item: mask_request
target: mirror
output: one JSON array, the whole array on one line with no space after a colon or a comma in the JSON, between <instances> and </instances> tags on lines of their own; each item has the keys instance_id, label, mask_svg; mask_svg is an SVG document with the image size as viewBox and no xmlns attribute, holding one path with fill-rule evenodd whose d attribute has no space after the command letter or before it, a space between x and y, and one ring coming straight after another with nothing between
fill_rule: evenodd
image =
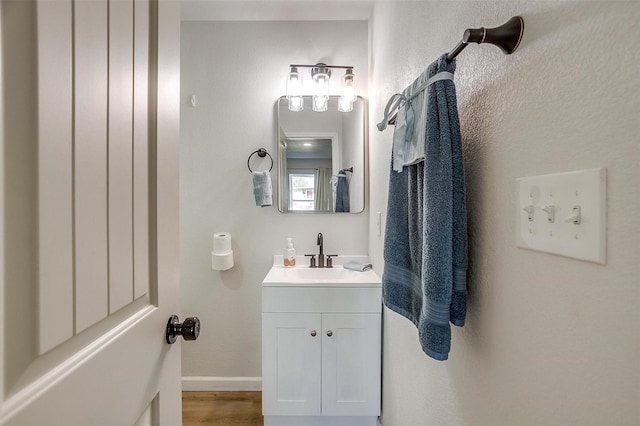
<instances>
[{"instance_id":1,"label":"mirror","mask_svg":"<svg viewBox=\"0 0 640 426\"><path fill-rule=\"evenodd\" d=\"M365 100L359 96L355 102L351 112L342 112L338 110L339 96L330 96L328 110L324 112L316 112L312 110L312 96L304 96L303 111L294 112L289 110L287 98L283 96L278 101L277 107L278 119L278 209L284 213L359 213L364 210L365 190Z\"/></svg>"}]
</instances>

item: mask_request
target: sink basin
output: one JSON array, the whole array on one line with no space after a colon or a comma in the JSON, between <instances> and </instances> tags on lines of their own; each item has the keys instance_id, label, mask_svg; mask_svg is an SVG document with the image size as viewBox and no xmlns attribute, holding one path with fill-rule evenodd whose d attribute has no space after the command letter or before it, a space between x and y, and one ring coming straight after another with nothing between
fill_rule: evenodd
<instances>
[{"instance_id":1,"label":"sink basin","mask_svg":"<svg viewBox=\"0 0 640 426\"><path fill-rule=\"evenodd\" d=\"M347 284L356 285L380 285L380 279L376 273L372 270L361 272L344 269L342 266L335 266L332 268L314 268L299 266L295 267L273 266L263 281L263 285L311 285L315 284L330 285L343 285Z\"/></svg>"}]
</instances>

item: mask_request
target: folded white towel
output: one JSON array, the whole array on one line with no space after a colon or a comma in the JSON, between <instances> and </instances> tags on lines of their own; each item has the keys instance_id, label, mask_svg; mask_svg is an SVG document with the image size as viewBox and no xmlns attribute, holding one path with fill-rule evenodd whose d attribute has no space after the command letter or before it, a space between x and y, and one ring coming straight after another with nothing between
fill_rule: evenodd
<instances>
[{"instance_id":1,"label":"folded white towel","mask_svg":"<svg viewBox=\"0 0 640 426\"><path fill-rule=\"evenodd\" d=\"M348 262L343 265L344 269L345 269L362 272L367 271L372 269L372 264L363 264L359 262L355 261L352 261Z\"/></svg>"},{"instance_id":2,"label":"folded white towel","mask_svg":"<svg viewBox=\"0 0 640 426\"><path fill-rule=\"evenodd\" d=\"M272 205L272 188L271 177L269 171L252 171L253 191L256 203L256 206L266 207Z\"/></svg>"}]
</instances>

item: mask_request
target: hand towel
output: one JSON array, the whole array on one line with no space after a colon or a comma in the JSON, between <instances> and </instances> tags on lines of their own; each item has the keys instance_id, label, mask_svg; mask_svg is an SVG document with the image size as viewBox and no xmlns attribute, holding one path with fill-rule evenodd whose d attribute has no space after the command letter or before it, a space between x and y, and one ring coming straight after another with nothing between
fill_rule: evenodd
<instances>
[{"instance_id":1,"label":"hand towel","mask_svg":"<svg viewBox=\"0 0 640 426\"><path fill-rule=\"evenodd\" d=\"M393 169L397 172L402 172L405 161L405 157L404 153L405 147L405 142L406 122L405 113L406 109L403 107L398 109L396 119L393 136L392 155L393 153Z\"/></svg>"},{"instance_id":2,"label":"hand towel","mask_svg":"<svg viewBox=\"0 0 640 426\"><path fill-rule=\"evenodd\" d=\"M393 157L391 164L386 232L384 249L383 300L387 307L411 320L418 328L419 341L425 354L437 360L446 360L450 351L451 339L450 322L457 326L464 325L466 310L466 288L467 244L463 162L457 103L453 79L437 80L427 88L427 105L424 126L424 161L403 168L402 174L393 171ZM453 74L456 62L446 64L446 53L426 69L427 79L443 71Z\"/></svg>"},{"instance_id":3,"label":"hand towel","mask_svg":"<svg viewBox=\"0 0 640 426\"><path fill-rule=\"evenodd\" d=\"M336 197L335 208L335 212L350 212L349 195L349 183L347 179L346 173L344 170L340 170L337 176Z\"/></svg>"},{"instance_id":4,"label":"hand towel","mask_svg":"<svg viewBox=\"0 0 640 426\"><path fill-rule=\"evenodd\" d=\"M393 140L392 152L393 156L393 169L398 172L402 172L404 166L412 165L424 161L425 137L428 108L428 102L427 87L441 80L453 80L453 73L448 71L440 71L432 75L428 68L406 88L400 93L394 94L389 100L385 108L383 120L376 125L380 131L386 130L388 120L393 112L397 110Z\"/></svg>"},{"instance_id":5,"label":"hand towel","mask_svg":"<svg viewBox=\"0 0 640 426\"><path fill-rule=\"evenodd\" d=\"M252 171L253 190L256 206L266 207L272 205L272 188L271 177L269 171Z\"/></svg>"},{"instance_id":6,"label":"hand towel","mask_svg":"<svg viewBox=\"0 0 640 426\"><path fill-rule=\"evenodd\" d=\"M355 261L351 261L344 264L343 267L345 269L362 272L367 271L372 269L372 264L363 264L359 262Z\"/></svg>"}]
</instances>

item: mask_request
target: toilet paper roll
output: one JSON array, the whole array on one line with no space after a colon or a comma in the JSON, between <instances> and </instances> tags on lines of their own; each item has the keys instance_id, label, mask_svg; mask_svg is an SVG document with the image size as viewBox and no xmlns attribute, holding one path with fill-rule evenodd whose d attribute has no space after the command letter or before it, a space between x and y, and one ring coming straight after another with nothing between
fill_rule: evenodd
<instances>
[{"instance_id":1,"label":"toilet paper roll","mask_svg":"<svg viewBox=\"0 0 640 426\"><path fill-rule=\"evenodd\" d=\"M231 234L227 232L220 232L214 234L213 241L213 253L218 254L226 254L232 252L231 245Z\"/></svg>"},{"instance_id":2,"label":"toilet paper roll","mask_svg":"<svg viewBox=\"0 0 640 426\"><path fill-rule=\"evenodd\" d=\"M219 254L212 252L212 269L215 270L222 270L222 271L230 269L234 266L233 252L231 251L225 254Z\"/></svg>"}]
</instances>

